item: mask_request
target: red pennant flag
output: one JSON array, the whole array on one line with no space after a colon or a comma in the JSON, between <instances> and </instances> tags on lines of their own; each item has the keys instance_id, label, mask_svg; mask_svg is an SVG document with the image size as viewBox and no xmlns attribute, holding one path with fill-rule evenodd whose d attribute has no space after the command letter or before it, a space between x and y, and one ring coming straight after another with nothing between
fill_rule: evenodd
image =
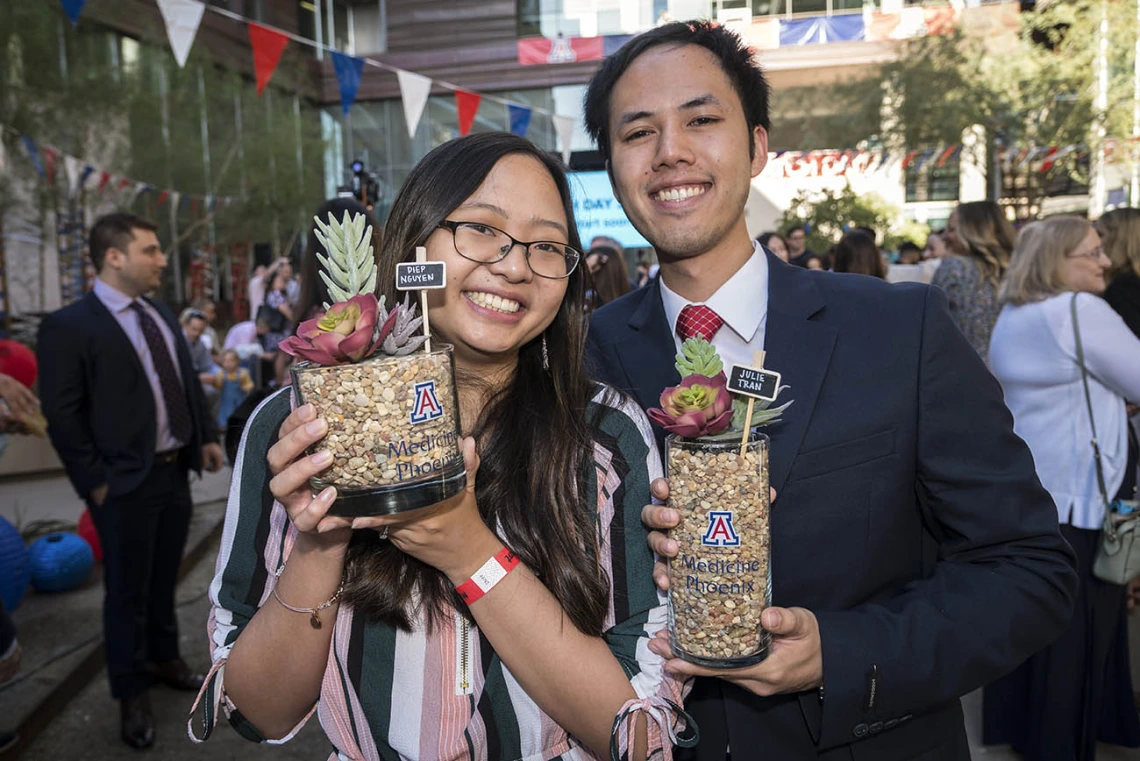
<instances>
[{"instance_id":1,"label":"red pennant flag","mask_svg":"<svg viewBox=\"0 0 1140 761\"><path fill-rule=\"evenodd\" d=\"M49 185L54 183L58 153L55 149L48 146L44 146L41 151L44 159L44 165L47 181Z\"/></svg>"},{"instance_id":2,"label":"red pennant flag","mask_svg":"<svg viewBox=\"0 0 1140 761\"><path fill-rule=\"evenodd\" d=\"M253 22L248 22L248 30L253 54L258 96L262 93L273 73L288 42L288 37L280 32Z\"/></svg>"},{"instance_id":3,"label":"red pennant flag","mask_svg":"<svg viewBox=\"0 0 1140 761\"><path fill-rule=\"evenodd\" d=\"M132 184L132 180L128 178L124 178L120 180L120 181L117 187L117 191L121 191Z\"/></svg>"},{"instance_id":4,"label":"red pennant flag","mask_svg":"<svg viewBox=\"0 0 1140 761\"><path fill-rule=\"evenodd\" d=\"M477 93L456 89L455 94L457 105L457 113L459 130L460 136L466 136L471 130L481 99L481 95Z\"/></svg>"},{"instance_id":5,"label":"red pennant flag","mask_svg":"<svg viewBox=\"0 0 1140 761\"><path fill-rule=\"evenodd\" d=\"M165 203L169 196L169 191L163 189L158 195L155 202L156 208L161 206Z\"/></svg>"},{"instance_id":6,"label":"red pennant flag","mask_svg":"<svg viewBox=\"0 0 1140 761\"><path fill-rule=\"evenodd\" d=\"M191 215L196 218L198 215L199 202L199 198L196 196L192 198L191 205Z\"/></svg>"},{"instance_id":7,"label":"red pennant flag","mask_svg":"<svg viewBox=\"0 0 1140 761\"><path fill-rule=\"evenodd\" d=\"M908 168L911 164L913 160L921 151L915 150L911 150L906 156L902 164L902 168L904 169Z\"/></svg>"},{"instance_id":8,"label":"red pennant flag","mask_svg":"<svg viewBox=\"0 0 1140 761\"><path fill-rule=\"evenodd\" d=\"M111 174L104 170L101 174L100 180L97 188L98 192L103 192L109 182L111 178Z\"/></svg>"}]
</instances>

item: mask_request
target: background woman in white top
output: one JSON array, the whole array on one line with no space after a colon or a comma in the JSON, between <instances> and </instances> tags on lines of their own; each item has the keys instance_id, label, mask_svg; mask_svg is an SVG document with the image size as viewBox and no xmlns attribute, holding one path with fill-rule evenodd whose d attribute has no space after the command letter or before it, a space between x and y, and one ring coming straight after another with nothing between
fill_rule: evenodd
<instances>
[{"instance_id":1,"label":"background woman in white top","mask_svg":"<svg viewBox=\"0 0 1140 761\"><path fill-rule=\"evenodd\" d=\"M1090 222L1076 217L1057 217L1028 225L1020 233L998 298L1002 306L989 347L989 365L1002 387L1017 432L1031 448L1039 478L1056 502L1062 534L1076 551L1080 588L1073 620L1058 641L985 690L984 740L988 743L1011 743L1030 761L1092 761L1097 741L1140 747L1140 725L1134 705L1129 667L1124 587L1097 580L1091 571L1104 514L1104 502L1097 484L1090 423L1075 346L1071 302L1074 296L1109 499L1135 492L1137 456L1135 440L1130 441L1125 402L1140 400L1140 342L1099 295L1106 288L1105 273L1111 265Z\"/></svg>"}]
</instances>

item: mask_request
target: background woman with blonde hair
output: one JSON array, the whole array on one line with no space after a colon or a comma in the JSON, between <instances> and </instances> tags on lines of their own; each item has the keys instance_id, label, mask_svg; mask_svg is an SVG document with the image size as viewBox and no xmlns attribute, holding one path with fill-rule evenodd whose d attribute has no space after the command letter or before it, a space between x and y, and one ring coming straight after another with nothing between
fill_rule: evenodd
<instances>
[{"instance_id":1,"label":"background woman with blonde hair","mask_svg":"<svg viewBox=\"0 0 1140 761\"><path fill-rule=\"evenodd\" d=\"M989 200L960 204L951 215L947 225L946 238L950 249L966 253L945 258L932 279L932 284L941 288L947 295L951 314L956 324L982 358L986 357L991 333L999 311L997 292L1002 277L1007 269L1016 234L999 205Z\"/></svg>"},{"instance_id":2,"label":"background woman with blonde hair","mask_svg":"<svg viewBox=\"0 0 1140 761\"><path fill-rule=\"evenodd\" d=\"M1105 252L1113 264L1108 276L1109 284L1104 294L1105 300L1124 320L1133 333L1140 337L1140 209L1122 208L1105 213L1096 224Z\"/></svg>"},{"instance_id":3,"label":"background woman with blonde hair","mask_svg":"<svg viewBox=\"0 0 1140 761\"><path fill-rule=\"evenodd\" d=\"M1133 702L1125 611L1125 587L1100 580L1091 573L1107 499L1134 495L1138 447L1127 423L1126 400L1140 400L1140 341L1101 297L1110 264L1097 233L1085 219L1064 215L1031 224L1022 229L998 298L1002 306L989 346L989 364L1013 416L1015 432L1029 445L1039 478L1055 501L1062 534L1075 551L1079 585L1073 617L1059 639L1007 676L985 688L984 739L987 744L1010 743L1030 761L1093 761L1097 741L1140 748L1140 725ZM1092 443L1094 427L1100 447L1106 496L1100 488ZM1078 330L1088 382L1087 403L1076 339Z\"/></svg>"}]
</instances>

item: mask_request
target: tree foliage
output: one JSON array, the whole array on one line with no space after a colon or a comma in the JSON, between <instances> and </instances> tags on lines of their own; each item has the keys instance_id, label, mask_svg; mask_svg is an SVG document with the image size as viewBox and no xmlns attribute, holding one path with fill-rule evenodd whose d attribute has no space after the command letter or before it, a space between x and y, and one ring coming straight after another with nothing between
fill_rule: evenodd
<instances>
[{"instance_id":1,"label":"tree foliage","mask_svg":"<svg viewBox=\"0 0 1140 761\"><path fill-rule=\"evenodd\" d=\"M305 228L312 211L323 200L323 142L318 108L295 95L295 76L304 76L303 52L287 49L271 85L260 98L251 79L213 64L200 44L194 47L185 68L178 68L167 46L131 40L82 17L74 30L56 3L0 3L0 123L107 171L152 185L156 192L135 199L134 212L155 215L165 242L174 244L169 205L155 208L158 190L169 189L188 194L236 198L211 217L219 248L234 242L288 240ZM0 187L0 211L11 210L26 219L37 219L60 202L62 181L50 187L38 178L13 133L4 133L10 179ZM183 243L199 246L206 244L207 205L184 202L175 218ZM156 13L149 39L166 40L161 21ZM129 198L129 191L117 197L121 204ZM202 133L204 112L207 136Z\"/></svg>"},{"instance_id":2,"label":"tree foliage","mask_svg":"<svg viewBox=\"0 0 1140 761\"><path fill-rule=\"evenodd\" d=\"M778 223L778 229L782 231L796 225L805 225L807 229L806 244L809 249L822 253L839 240L848 229L856 227L867 227L875 231L883 250L894 250L902 240L910 240L921 245L929 229L918 223L902 221L900 211L875 194L858 195L849 185L838 192L828 191L801 191L794 197Z\"/></svg>"}]
</instances>

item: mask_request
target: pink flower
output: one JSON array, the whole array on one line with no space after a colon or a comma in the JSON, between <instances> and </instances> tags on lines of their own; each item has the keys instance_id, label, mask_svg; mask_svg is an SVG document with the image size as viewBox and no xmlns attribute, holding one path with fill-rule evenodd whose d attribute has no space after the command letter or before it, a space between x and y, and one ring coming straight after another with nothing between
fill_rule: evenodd
<instances>
[{"instance_id":1,"label":"pink flower","mask_svg":"<svg viewBox=\"0 0 1140 761\"><path fill-rule=\"evenodd\" d=\"M685 377L679 386L666 388L660 396L661 407L648 410L649 417L666 431L687 438L715 435L724 431L730 425L732 418L732 397L726 386L727 379L723 371L712 377L693 375Z\"/></svg>"},{"instance_id":2,"label":"pink flower","mask_svg":"<svg viewBox=\"0 0 1140 761\"><path fill-rule=\"evenodd\" d=\"M326 366L345 364L359 361L375 352L393 326L395 310L389 315L384 315L385 320L377 336L377 327L381 314L376 296L370 293L355 296L347 301L336 303L326 312L313 319L301 323L294 335L281 342L278 347L292 356Z\"/></svg>"}]
</instances>

